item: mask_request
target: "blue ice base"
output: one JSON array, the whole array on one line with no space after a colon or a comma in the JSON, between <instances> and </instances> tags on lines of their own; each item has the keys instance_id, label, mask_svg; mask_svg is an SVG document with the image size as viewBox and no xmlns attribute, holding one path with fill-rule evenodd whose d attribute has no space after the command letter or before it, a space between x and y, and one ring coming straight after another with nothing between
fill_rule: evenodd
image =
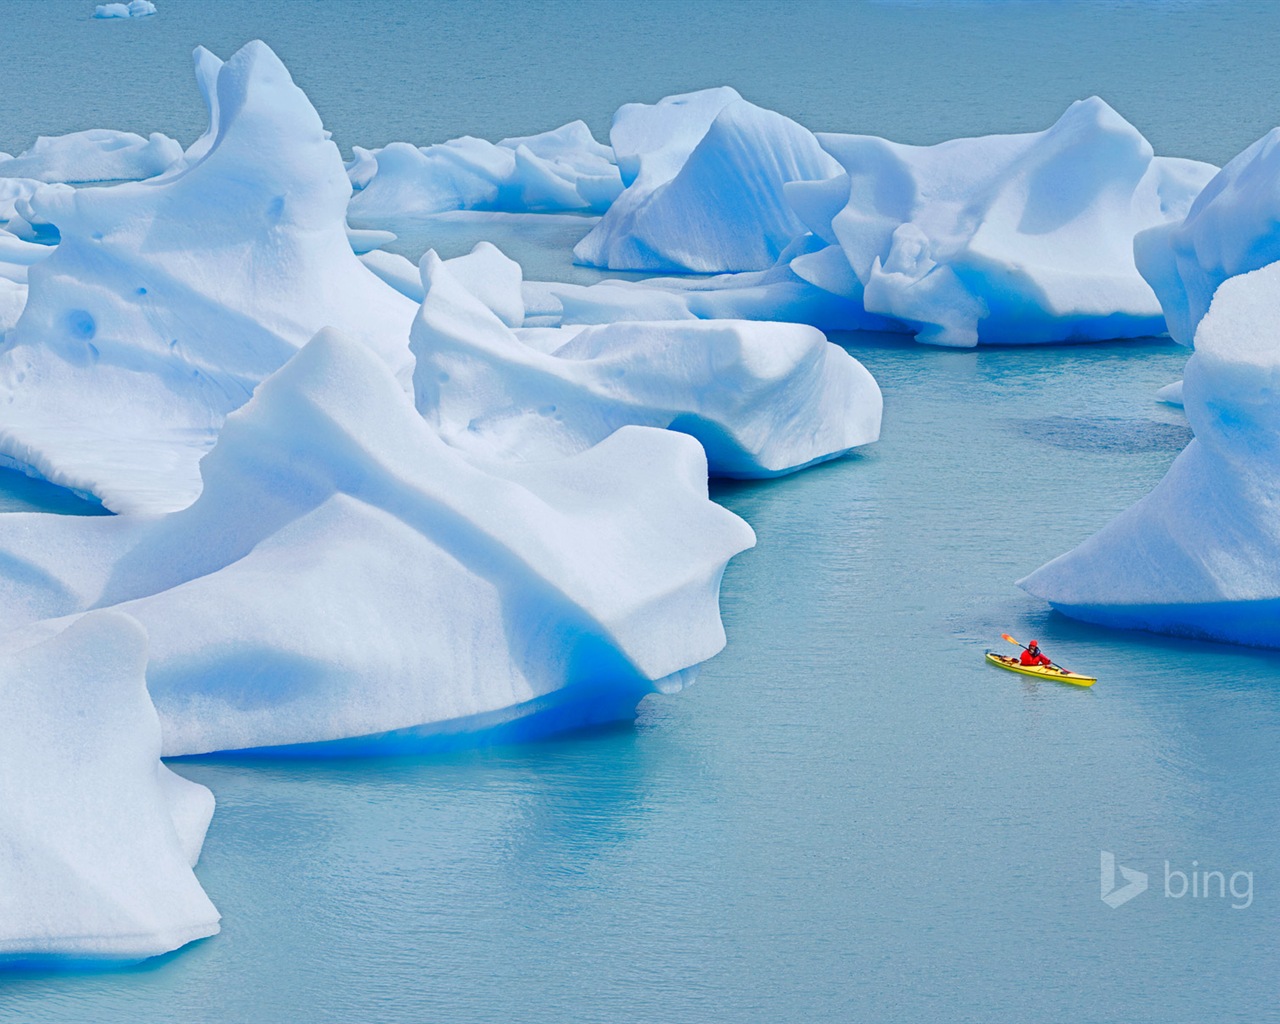
<instances>
[{"instance_id":1,"label":"blue ice base","mask_svg":"<svg viewBox=\"0 0 1280 1024\"><path fill-rule=\"evenodd\" d=\"M1187 638L1267 648L1280 648L1280 598L1252 601L1232 601L1180 604L1109 606L1061 604L1050 602L1057 611L1072 618L1113 628L1134 629Z\"/></svg>"},{"instance_id":2,"label":"blue ice base","mask_svg":"<svg viewBox=\"0 0 1280 1024\"><path fill-rule=\"evenodd\" d=\"M654 686L624 690L573 688L553 692L519 704L489 712L434 723L333 740L227 750L165 758L172 761L225 759L333 759L435 754L482 746L525 743L567 733L634 720L638 703L654 690Z\"/></svg>"}]
</instances>

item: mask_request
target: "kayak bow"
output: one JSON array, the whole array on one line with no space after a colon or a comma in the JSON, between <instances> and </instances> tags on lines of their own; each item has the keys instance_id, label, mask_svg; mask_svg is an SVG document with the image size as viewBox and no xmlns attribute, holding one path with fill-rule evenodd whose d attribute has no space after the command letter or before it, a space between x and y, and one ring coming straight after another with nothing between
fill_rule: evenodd
<instances>
[{"instance_id":1,"label":"kayak bow","mask_svg":"<svg viewBox=\"0 0 1280 1024\"><path fill-rule=\"evenodd\" d=\"M1087 687L1091 686L1096 682L1096 678L1064 670L1055 666L1023 666L1017 658L1000 655L988 650L985 654L986 660L991 664L1003 669L1032 677Z\"/></svg>"}]
</instances>

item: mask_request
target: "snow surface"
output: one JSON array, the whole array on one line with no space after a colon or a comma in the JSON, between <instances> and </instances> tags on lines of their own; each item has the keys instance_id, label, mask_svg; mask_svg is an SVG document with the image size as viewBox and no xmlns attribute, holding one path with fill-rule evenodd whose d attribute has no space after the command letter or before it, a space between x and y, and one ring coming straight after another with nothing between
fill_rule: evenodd
<instances>
[{"instance_id":1,"label":"snow surface","mask_svg":"<svg viewBox=\"0 0 1280 1024\"><path fill-rule=\"evenodd\" d=\"M573 251L577 262L618 270L675 271L716 273L766 270L804 229L784 199L783 186L789 182L831 178L841 168L824 152L811 132L788 118L745 101L730 87L668 97L655 105L625 104L616 114L610 137L629 186Z\"/></svg>"},{"instance_id":2,"label":"snow surface","mask_svg":"<svg viewBox=\"0 0 1280 1024\"><path fill-rule=\"evenodd\" d=\"M202 48L196 51L197 78L210 110L210 128L167 173L147 181L86 190L47 185L27 200L36 213L57 226L62 240L50 257L30 268L28 302L0 357L0 457L34 475L96 497L113 511L165 511L187 506L199 491L198 459L209 449L226 414L247 400L255 385L281 365L321 327L334 326L371 347L408 386L411 368L407 334L416 306L369 271L351 251L344 219L350 188L337 147L329 140L313 107L266 44L253 41L224 64Z\"/></svg>"},{"instance_id":3,"label":"snow surface","mask_svg":"<svg viewBox=\"0 0 1280 1024\"><path fill-rule=\"evenodd\" d=\"M219 916L192 873L215 805L210 791L171 772L160 762L161 728L144 683L147 637L135 621L117 611L89 613L44 641L0 655L0 931L0 961L134 960L160 954L219 931Z\"/></svg>"},{"instance_id":4,"label":"snow surface","mask_svg":"<svg viewBox=\"0 0 1280 1024\"><path fill-rule=\"evenodd\" d=\"M33 179L43 182L84 183L118 180L140 180L153 177L163 172L182 156L182 148L175 140L159 133L152 133L148 139L133 133L102 129L93 129L55 137L39 137L33 146L18 156L0 160L0 177Z\"/></svg>"},{"instance_id":5,"label":"snow surface","mask_svg":"<svg viewBox=\"0 0 1280 1024\"><path fill-rule=\"evenodd\" d=\"M623 189L611 149L596 142L584 122L574 121L550 132L492 143L469 136L422 148L401 141L373 151L356 147L347 171L357 191L350 204L350 217L357 223L384 223L454 210L478 210L520 212L604 211Z\"/></svg>"},{"instance_id":6,"label":"snow surface","mask_svg":"<svg viewBox=\"0 0 1280 1024\"><path fill-rule=\"evenodd\" d=\"M1140 233L1134 243L1137 266L1155 292L1163 308L1171 337L1190 346L1219 284L1231 277L1260 268L1280 259L1280 128L1275 128L1230 161L1201 191L1184 218Z\"/></svg>"},{"instance_id":7,"label":"snow surface","mask_svg":"<svg viewBox=\"0 0 1280 1024\"><path fill-rule=\"evenodd\" d=\"M1154 490L1090 539L1020 581L1021 587L1068 615L1103 624L1271 647L1280 646L1280 262L1227 280L1219 288L1195 335L1195 352L1187 365L1183 389L1184 409L1196 436Z\"/></svg>"},{"instance_id":8,"label":"snow surface","mask_svg":"<svg viewBox=\"0 0 1280 1024\"><path fill-rule=\"evenodd\" d=\"M464 451L497 458L535 461L585 450L627 424L665 427L691 434L702 443L714 476L771 477L831 458L878 439L882 404L879 388L863 366L813 328L797 324L683 320L612 324L585 329L511 330L524 319L519 268L490 245L458 260L442 261L430 250L421 263L424 301L410 336L415 357L414 388L418 407L446 441ZM507 263L506 295L493 286L503 278L494 264Z\"/></svg>"},{"instance_id":9,"label":"snow surface","mask_svg":"<svg viewBox=\"0 0 1280 1024\"><path fill-rule=\"evenodd\" d=\"M359 343L325 330L257 389L251 402L228 418L217 445L201 465L205 488L191 508L170 515L86 518L21 513L0 517L0 592L11 627L39 631L47 619L113 606L141 623L151 640L146 680L162 721L166 755L376 737L370 744L428 743L463 735L535 732L630 716L645 693L680 689L725 642L718 609L719 582L727 559L755 542L749 526L707 498L706 459L697 442L679 433L628 426L575 456L527 464L465 457L434 434L384 362Z\"/></svg>"}]
</instances>

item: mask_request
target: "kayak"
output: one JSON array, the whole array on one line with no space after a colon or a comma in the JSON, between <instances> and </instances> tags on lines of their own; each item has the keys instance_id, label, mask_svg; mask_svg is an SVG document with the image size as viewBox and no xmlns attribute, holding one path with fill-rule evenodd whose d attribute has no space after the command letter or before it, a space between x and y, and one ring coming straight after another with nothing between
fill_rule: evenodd
<instances>
[{"instance_id":1,"label":"kayak","mask_svg":"<svg viewBox=\"0 0 1280 1024\"><path fill-rule=\"evenodd\" d=\"M1001 655L988 650L985 655L988 662L1000 668L1037 678L1051 680L1086 687L1092 686L1096 682L1096 678L1067 671L1056 666L1023 666L1018 658Z\"/></svg>"}]
</instances>

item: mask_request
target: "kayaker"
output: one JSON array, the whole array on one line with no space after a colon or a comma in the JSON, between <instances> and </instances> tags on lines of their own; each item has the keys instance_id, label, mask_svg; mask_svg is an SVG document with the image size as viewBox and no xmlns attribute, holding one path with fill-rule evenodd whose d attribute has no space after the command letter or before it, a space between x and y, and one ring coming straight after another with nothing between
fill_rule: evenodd
<instances>
[{"instance_id":1,"label":"kayaker","mask_svg":"<svg viewBox=\"0 0 1280 1024\"><path fill-rule=\"evenodd\" d=\"M1022 666L1032 666L1041 665L1048 666L1052 665L1051 660L1040 651L1037 640L1031 640L1027 648L1021 654L1020 659Z\"/></svg>"}]
</instances>

